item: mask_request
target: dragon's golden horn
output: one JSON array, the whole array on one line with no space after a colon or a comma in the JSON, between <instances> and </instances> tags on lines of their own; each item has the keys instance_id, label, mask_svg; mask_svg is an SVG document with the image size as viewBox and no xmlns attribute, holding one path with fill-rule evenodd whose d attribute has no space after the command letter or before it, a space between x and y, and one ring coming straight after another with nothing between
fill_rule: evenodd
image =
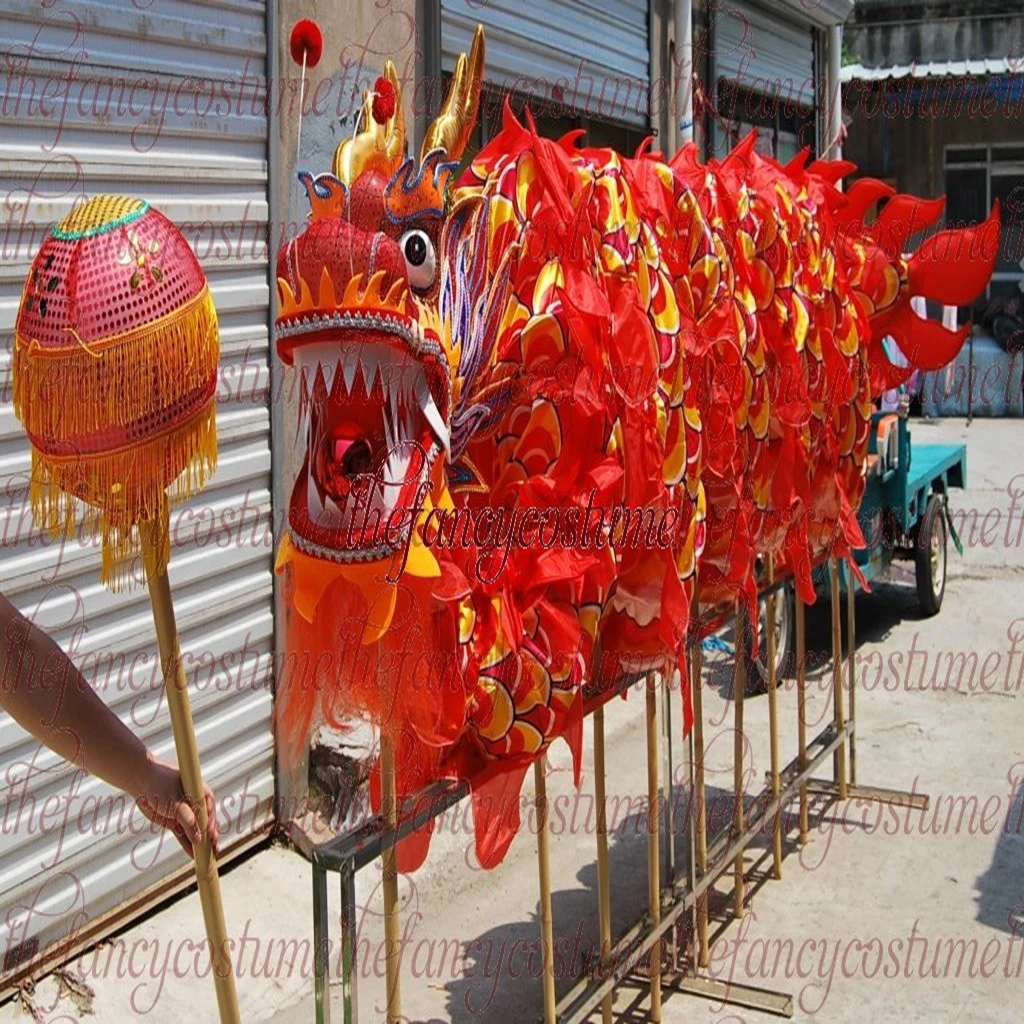
<instances>
[{"instance_id":1,"label":"dragon's golden horn","mask_svg":"<svg viewBox=\"0 0 1024 1024\"><path fill-rule=\"evenodd\" d=\"M485 55L484 31L478 24L469 56L461 54L458 59L451 84L443 106L427 131L421 150L421 159L432 150L443 147L449 160L456 161L460 159L475 124L480 97Z\"/></svg>"},{"instance_id":2,"label":"dragon's golden horn","mask_svg":"<svg viewBox=\"0 0 1024 1024\"><path fill-rule=\"evenodd\" d=\"M397 169L405 154L405 129L400 84L395 66L389 59L385 64L384 75L395 89L396 107L394 115L384 124L378 124L373 117L373 106L374 96L372 90L365 90L358 128L354 135L342 140L336 150L333 165L333 174L349 186L364 172L377 171L389 177Z\"/></svg>"}]
</instances>

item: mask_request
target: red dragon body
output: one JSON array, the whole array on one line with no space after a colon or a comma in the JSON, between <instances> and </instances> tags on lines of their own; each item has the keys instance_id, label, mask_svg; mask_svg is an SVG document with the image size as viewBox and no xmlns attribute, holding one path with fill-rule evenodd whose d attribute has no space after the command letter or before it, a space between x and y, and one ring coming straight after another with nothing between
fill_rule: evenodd
<instances>
[{"instance_id":1,"label":"red dragon body","mask_svg":"<svg viewBox=\"0 0 1024 1024\"><path fill-rule=\"evenodd\" d=\"M938 233L909 260L900 255L907 237L933 223L942 205L912 199L865 178L844 194L836 187L851 165L798 159L785 167L753 153L750 139L720 163L700 164L691 145L668 161L643 150L630 160L610 150L579 148L576 134L550 141L506 111L502 130L453 181L476 111L484 54L479 32L417 160L406 157L401 106L378 124L368 95L363 129L339 147L332 175L303 176L312 206L311 223L279 252L278 352L300 374L306 457L294 490L278 565L286 577L292 670L281 683L279 725L291 757L302 749L318 716L337 724L361 714L390 731L397 745L400 796L441 775L471 779L479 856L485 866L499 862L518 825L518 792L525 768L558 735L569 740L578 770L585 703L632 673L681 669L695 583L704 602L754 602L756 558L769 552L812 601L811 567L828 553L844 556L864 543L857 524L874 397L916 368L938 368L954 357L964 338L910 312L912 294L963 305L985 288L996 252L979 250L998 216L977 229ZM401 866L412 869L426 852L425 834L405 843ZM895 337L910 368L892 367L881 345L885 334ZM870 228L863 215L882 196L889 202Z\"/></svg>"}]
</instances>

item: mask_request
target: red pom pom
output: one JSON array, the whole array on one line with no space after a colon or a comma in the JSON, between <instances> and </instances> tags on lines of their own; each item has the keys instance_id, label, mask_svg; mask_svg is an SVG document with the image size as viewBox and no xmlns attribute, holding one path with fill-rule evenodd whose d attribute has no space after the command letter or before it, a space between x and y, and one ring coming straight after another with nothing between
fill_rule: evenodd
<instances>
[{"instance_id":1,"label":"red pom pom","mask_svg":"<svg viewBox=\"0 0 1024 1024\"><path fill-rule=\"evenodd\" d=\"M290 38L290 50L292 58L296 64L301 65L305 54L306 67L310 68L315 67L321 59L323 47L323 39L321 30L317 23L310 19L300 19L293 27Z\"/></svg>"},{"instance_id":2,"label":"red pom pom","mask_svg":"<svg viewBox=\"0 0 1024 1024\"><path fill-rule=\"evenodd\" d=\"M378 124L383 125L395 114L397 102L396 92L390 80L380 75L375 81L373 90L374 94L372 106L372 117Z\"/></svg>"}]
</instances>

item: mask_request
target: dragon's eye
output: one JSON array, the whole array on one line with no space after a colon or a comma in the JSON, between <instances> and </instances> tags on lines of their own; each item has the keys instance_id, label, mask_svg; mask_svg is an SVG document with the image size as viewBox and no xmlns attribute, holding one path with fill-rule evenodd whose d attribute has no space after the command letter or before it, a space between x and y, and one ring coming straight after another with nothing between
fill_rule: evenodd
<instances>
[{"instance_id":1,"label":"dragon's eye","mask_svg":"<svg viewBox=\"0 0 1024 1024\"><path fill-rule=\"evenodd\" d=\"M406 262L409 281L413 288L420 291L426 291L432 287L436 272L436 257L433 244L428 234L422 230L414 229L404 233L399 242Z\"/></svg>"}]
</instances>

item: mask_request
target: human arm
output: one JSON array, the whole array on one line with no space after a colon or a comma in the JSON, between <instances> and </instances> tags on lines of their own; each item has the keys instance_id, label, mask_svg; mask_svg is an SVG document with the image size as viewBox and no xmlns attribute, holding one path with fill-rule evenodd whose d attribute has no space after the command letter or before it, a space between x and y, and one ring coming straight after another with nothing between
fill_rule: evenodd
<instances>
[{"instance_id":1,"label":"human arm","mask_svg":"<svg viewBox=\"0 0 1024 1024\"><path fill-rule=\"evenodd\" d=\"M60 647L49 636L23 616L0 593L0 704L21 726L62 757L131 795L149 821L171 830L188 854L202 837L195 811L185 796L177 768L152 756L143 743L99 697ZM218 835L212 790L205 788L209 836L216 850Z\"/></svg>"}]
</instances>

